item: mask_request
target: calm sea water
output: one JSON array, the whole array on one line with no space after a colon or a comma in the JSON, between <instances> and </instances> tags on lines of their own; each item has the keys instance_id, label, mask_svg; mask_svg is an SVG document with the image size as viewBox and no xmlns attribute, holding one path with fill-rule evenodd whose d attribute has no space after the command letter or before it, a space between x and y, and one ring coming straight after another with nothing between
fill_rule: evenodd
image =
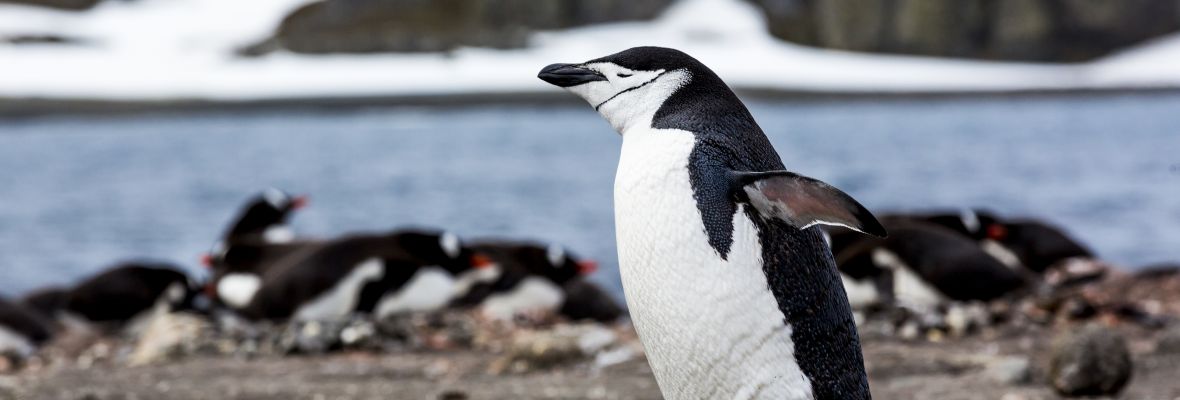
<instances>
[{"instance_id":1,"label":"calm sea water","mask_svg":"<svg viewBox=\"0 0 1180 400\"><path fill-rule=\"evenodd\" d=\"M196 257L208 249L243 200L268 185L311 195L313 203L293 220L297 233L324 237L355 230L380 230L409 225L446 227L468 237L503 236L556 241L604 264L596 279L615 290L619 288L613 236L612 185L620 138L587 106L570 104L544 107L376 108L351 111L282 111L105 117L63 117L0 121L0 293L12 295L43 285L68 283L120 260L140 258L172 260L200 275ZM980 206L1005 214L1037 216L1058 223L1109 260L1131 268L1180 257L1180 95L1127 95L1119 96L936 100L896 99L810 103L751 102L751 108L791 170L829 181L877 211Z\"/></svg>"}]
</instances>

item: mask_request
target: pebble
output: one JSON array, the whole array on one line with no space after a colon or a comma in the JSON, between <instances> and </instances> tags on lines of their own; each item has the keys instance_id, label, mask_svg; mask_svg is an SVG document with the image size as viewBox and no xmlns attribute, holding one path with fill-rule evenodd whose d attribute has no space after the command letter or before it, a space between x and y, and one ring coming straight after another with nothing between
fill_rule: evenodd
<instances>
[{"instance_id":1,"label":"pebble","mask_svg":"<svg viewBox=\"0 0 1180 400\"><path fill-rule=\"evenodd\" d=\"M1028 383L1031 379L1031 363L1029 359L1025 357L1013 356L1008 357L1002 357L987 363L984 373L993 380L999 383L1010 385L1015 385Z\"/></svg>"},{"instance_id":2,"label":"pebble","mask_svg":"<svg viewBox=\"0 0 1180 400\"><path fill-rule=\"evenodd\" d=\"M1131 377L1133 366L1127 343L1124 337L1109 328L1097 325L1088 325L1079 330L1067 331L1053 341L1049 376L1051 386L1060 394L1067 397L1082 396L1097 396L1114 395L1121 391Z\"/></svg>"}]
</instances>

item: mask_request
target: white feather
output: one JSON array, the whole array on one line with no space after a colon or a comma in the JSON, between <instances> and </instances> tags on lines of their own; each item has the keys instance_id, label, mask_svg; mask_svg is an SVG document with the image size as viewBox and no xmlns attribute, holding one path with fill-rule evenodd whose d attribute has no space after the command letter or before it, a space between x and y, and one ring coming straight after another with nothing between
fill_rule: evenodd
<instances>
[{"instance_id":1,"label":"white feather","mask_svg":"<svg viewBox=\"0 0 1180 400\"><path fill-rule=\"evenodd\" d=\"M370 259L358 265L347 275L326 292L314 299L300 306L295 313L293 319L302 321L317 320L331 320L345 317L355 309L360 290L364 284L381 278L384 273L384 264L378 259Z\"/></svg>"},{"instance_id":2,"label":"white feather","mask_svg":"<svg viewBox=\"0 0 1180 400\"><path fill-rule=\"evenodd\" d=\"M242 308L249 304L261 286L261 280L258 275L246 273L231 273L225 275L219 279L216 285L217 295L221 301L232 308Z\"/></svg>"},{"instance_id":3,"label":"white feather","mask_svg":"<svg viewBox=\"0 0 1180 400\"><path fill-rule=\"evenodd\" d=\"M544 278L530 276L526 278L510 291L489 296L480 307L480 314L490 319L509 320L517 315L530 312L553 312L564 302L565 296L561 288L552 282Z\"/></svg>"}]
</instances>

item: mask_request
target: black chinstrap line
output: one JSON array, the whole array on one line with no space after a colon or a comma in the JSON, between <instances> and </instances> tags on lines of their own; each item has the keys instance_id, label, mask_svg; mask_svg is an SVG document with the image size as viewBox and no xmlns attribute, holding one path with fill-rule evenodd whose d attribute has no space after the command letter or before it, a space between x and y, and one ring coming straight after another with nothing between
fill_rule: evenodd
<instances>
[{"instance_id":1,"label":"black chinstrap line","mask_svg":"<svg viewBox=\"0 0 1180 400\"><path fill-rule=\"evenodd\" d=\"M604 105L619 96L625 93L638 89L656 81L659 77L671 71L665 71L656 75L656 76L640 85L629 88L619 92L595 106L594 108L597 112L600 107Z\"/></svg>"}]
</instances>

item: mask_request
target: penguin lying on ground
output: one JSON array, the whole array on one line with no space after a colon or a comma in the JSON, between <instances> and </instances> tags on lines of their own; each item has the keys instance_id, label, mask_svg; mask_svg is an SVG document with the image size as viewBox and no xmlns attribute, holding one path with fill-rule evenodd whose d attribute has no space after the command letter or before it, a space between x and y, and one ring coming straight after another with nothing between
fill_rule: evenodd
<instances>
[{"instance_id":1,"label":"penguin lying on ground","mask_svg":"<svg viewBox=\"0 0 1180 400\"><path fill-rule=\"evenodd\" d=\"M588 275L596 269L596 263L590 260L579 259L560 245L543 245L539 243L485 240L473 242L471 248L490 257L499 269L499 277L494 281L476 286L465 296L454 301L456 306L478 306L482 315L495 319L510 319L519 314L530 312L558 312L568 299L565 290L566 285L580 276ZM595 301L590 293L579 293L578 301ZM570 305L576 310L578 305Z\"/></svg>"},{"instance_id":2,"label":"penguin lying on ground","mask_svg":"<svg viewBox=\"0 0 1180 400\"><path fill-rule=\"evenodd\" d=\"M64 304L64 311L71 316L81 317L83 320L113 327L119 327L157 306L164 307L170 310L180 310L191 309L195 292L188 278L179 268L167 263L132 262L118 265L87 279L70 289Z\"/></svg>"},{"instance_id":3,"label":"penguin lying on ground","mask_svg":"<svg viewBox=\"0 0 1180 400\"><path fill-rule=\"evenodd\" d=\"M431 310L440 308L482 279L494 279L476 270L491 264L486 258L463 246L454 234L440 232L403 231L386 234L354 235L331 241L297 257L284 258L262 275L261 285L240 312L249 319L272 319L323 320L338 319L356 311L370 313L379 318L398 312Z\"/></svg>"},{"instance_id":4,"label":"penguin lying on ground","mask_svg":"<svg viewBox=\"0 0 1180 400\"><path fill-rule=\"evenodd\" d=\"M0 297L0 357L8 356L18 360L32 355L40 345L51 338L52 332L49 322L40 317L37 313L16 302Z\"/></svg>"},{"instance_id":5,"label":"penguin lying on ground","mask_svg":"<svg viewBox=\"0 0 1180 400\"><path fill-rule=\"evenodd\" d=\"M879 296L884 302L921 311L929 311L948 300L965 301L988 301L1030 286L1032 278L1008 267L991 256L970 239L942 226L909 218L889 217L880 220L890 233L888 239L865 239L857 241L843 241L836 238L845 238L851 235L831 228L833 251L842 272L863 284L868 278L880 292Z\"/></svg>"},{"instance_id":6,"label":"penguin lying on ground","mask_svg":"<svg viewBox=\"0 0 1180 400\"><path fill-rule=\"evenodd\" d=\"M1015 254L1026 268L1038 273L1044 273L1056 265L1072 258L1093 258L1094 254L1082 244L1073 239L1062 230L1046 222L1030 219L1014 219L1001 222L997 228L990 229L989 238L998 242Z\"/></svg>"},{"instance_id":7,"label":"penguin lying on ground","mask_svg":"<svg viewBox=\"0 0 1180 400\"><path fill-rule=\"evenodd\" d=\"M538 77L575 94L590 103L623 138L615 186L616 233L622 281L631 316L664 397L671 399L728 398L823 399L869 399L870 394L856 327L831 254L814 224L841 225L882 237L886 232L871 214L852 198L825 183L789 172L747 109L715 73L688 55L670 48L640 47L582 63L547 65Z\"/></svg>"},{"instance_id":8,"label":"penguin lying on ground","mask_svg":"<svg viewBox=\"0 0 1180 400\"><path fill-rule=\"evenodd\" d=\"M1050 267L1072 258L1093 258L1093 253L1080 243L1073 239L1062 230L1046 222L1030 219L1002 219L989 211L965 209L958 213L934 213L900 214L888 217L914 218L937 224L979 241L986 251L997 259L1012 267L1021 267L1038 274L1045 273Z\"/></svg>"}]
</instances>

